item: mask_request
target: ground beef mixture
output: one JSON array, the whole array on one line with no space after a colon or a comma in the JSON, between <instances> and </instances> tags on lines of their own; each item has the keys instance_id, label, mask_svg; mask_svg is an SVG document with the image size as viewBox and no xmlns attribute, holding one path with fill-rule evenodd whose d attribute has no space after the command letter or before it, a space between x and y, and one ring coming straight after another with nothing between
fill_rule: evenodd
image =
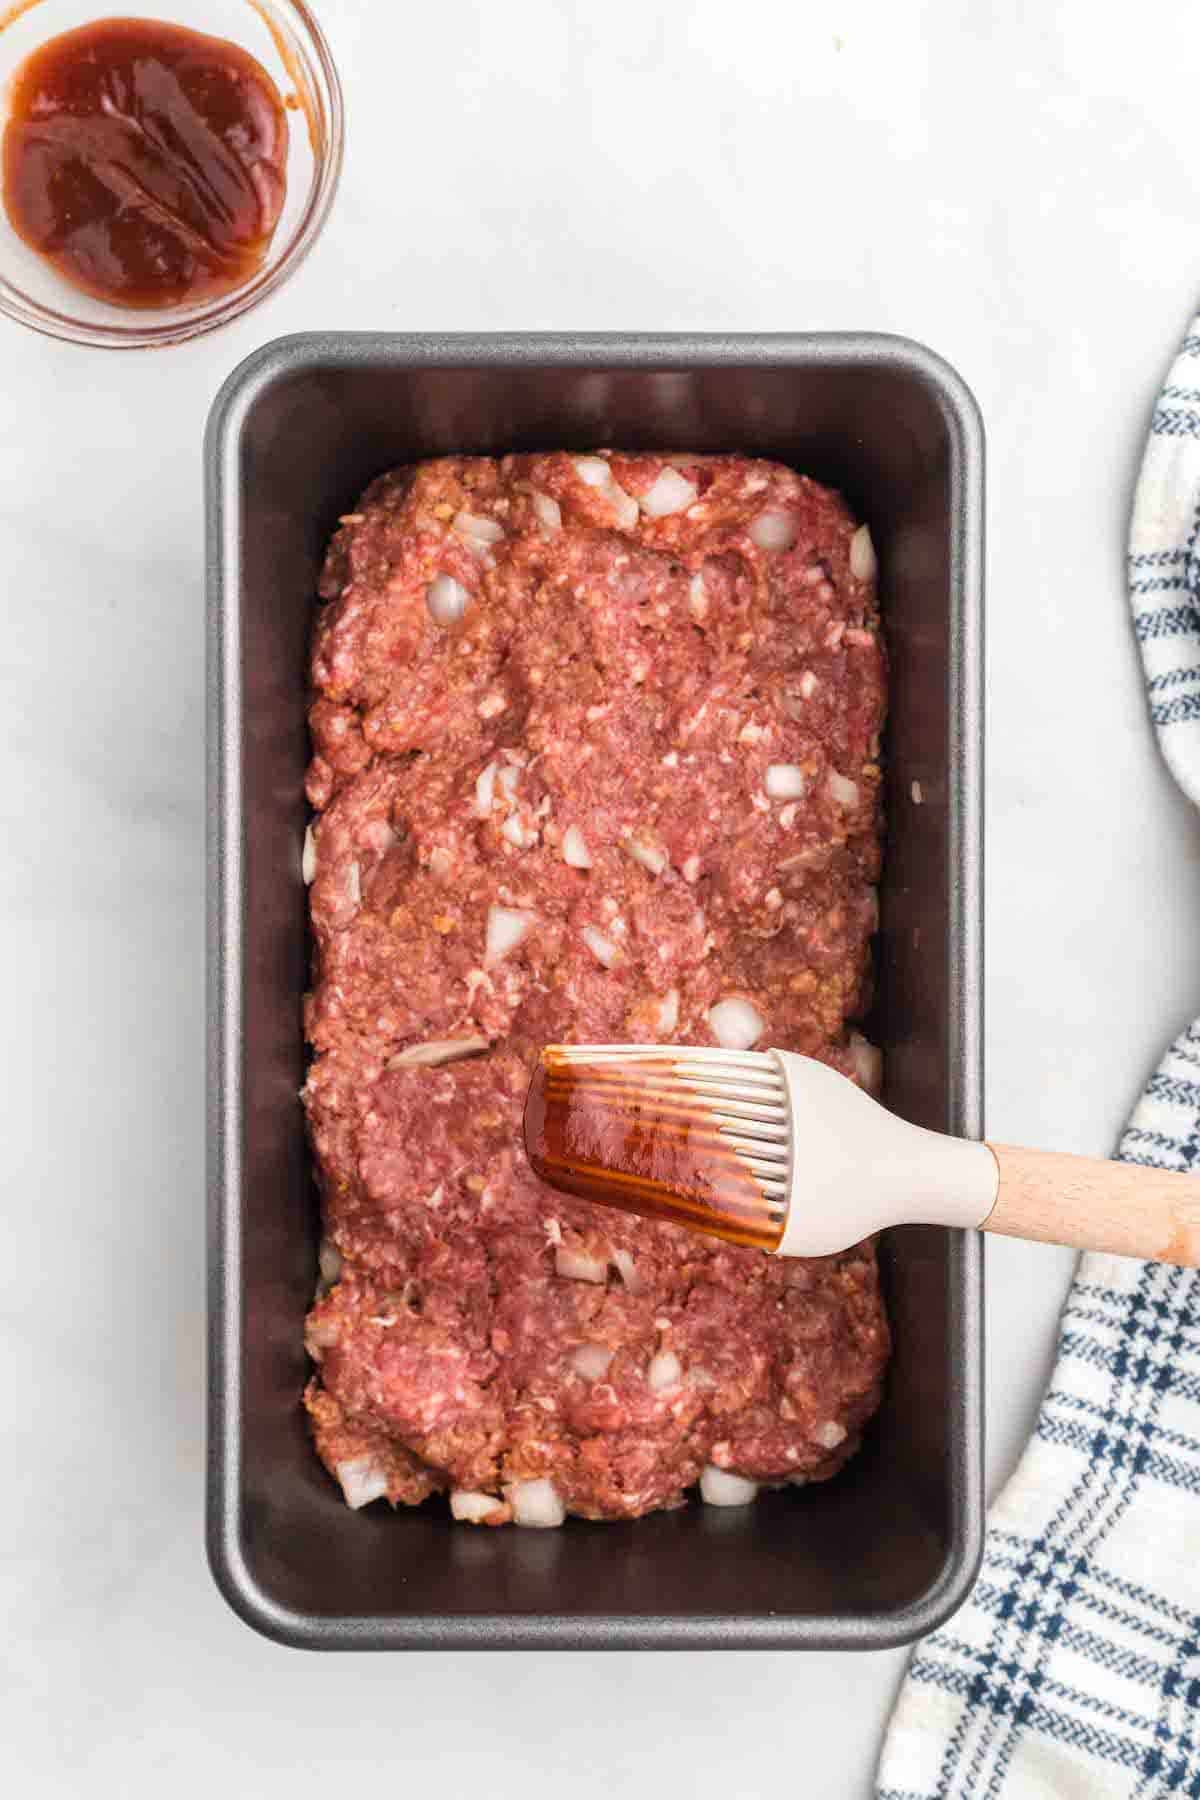
<instances>
[{"instance_id":1,"label":"ground beef mixture","mask_svg":"<svg viewBox=\"0 0 1200 1800\"><path fill-rule=\"evenodd\" d=\"M326 559L312 663L310 799L317 814L304 846L316 956L305 1021L314 1056L304 1093L323 1204L322 1286L306 1330L317 1373L306 1395L318 1450L352 1506L448 1493L455 1517L489 1524L625 1518L680 1504L694 1482L712 1504L744 1503L759 1485L826 1479L846 1461L877 1402L889 1345L872 1244L824 1259L782 1261L564 1197L537 1181L521 1147L523 1098L541 1045L561 1041L769 1044L818 1056L870 1086L878 1059L848 1024L868 1006L880 843L878 751L886 688L870 539L835 493L776 464L731 457L560 454L445 459L383 475L343 521Z\"/></svg>"}]
</instances>

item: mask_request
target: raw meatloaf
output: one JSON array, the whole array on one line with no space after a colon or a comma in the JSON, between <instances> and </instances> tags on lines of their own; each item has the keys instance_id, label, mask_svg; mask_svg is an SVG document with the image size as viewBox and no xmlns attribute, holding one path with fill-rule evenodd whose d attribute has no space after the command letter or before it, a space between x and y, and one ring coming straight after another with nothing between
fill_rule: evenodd
<instances>
[{"instance_id":1,"label":"raw meatloaf","mask_svg":"<svg viewBox=\"0 0 1200 1800\"><path fill-rule=\"evenodd\" d=\"M445 459L383 475L343 521L327 556L312 662L310 799L317 814L304 849L316 956L305 1021L314 1056L304 1094L324 1208L323 1284L306 1330L317 1373L306 1395L319 1453L353 1507L381 1497L412 1504L445 1490L455 1517L492 1524L626 1518L681 1504L692 1483L713 1503L742 1503L761 1485L826 1479L846 1461L877 1402L889 1344L872 1244L823 1260L781 1261L559 1196L531 1174L520 1139L523 1098L540 1046L551 1041L654 1041L796 1048L873 1083L877 1058L847 1024L866 1008L880 846L878 751L886 691L870 539L835 493L780 466L741 458L604 454Z\"/></svg>"}]
</instances>

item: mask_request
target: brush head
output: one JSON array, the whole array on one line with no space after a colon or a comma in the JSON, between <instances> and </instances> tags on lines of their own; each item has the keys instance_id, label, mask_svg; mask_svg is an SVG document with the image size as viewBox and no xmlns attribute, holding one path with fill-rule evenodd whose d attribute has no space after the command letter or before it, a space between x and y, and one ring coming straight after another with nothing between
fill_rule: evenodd
<instances>
[{"instance_id":1,"label":"brush head","mask_svg":"<svg viewBox=\"0 0 1200 1800\"><path fill-rule=\"evenodd\" d=\"M775 1251L784 1235L791 1183L791 1135L788 1087L775 1054L711 1049L584 1045L546 1047L531 1083L523 1121L526 1147L533 1170L550 1185L577 1196L644 1216L664 1219L741 1244Z\"/></svg>"},{"instance_id":2,"label":"brush head","mask_svg":"<svg viewBox=\"0 0 1200 1800\"><path fill-rule=\"evenodd\" d=\"M789 1051L747 1052L653 1046L554 1046L544 1050L525 1108L525 1141L534 1170L551 1185L582 1197L786 1256L825 1256L839 1252L888 1225L917 1222L972 1228L987 1218L997 1198L997 1164L987 1145L959 1140L900 1120L835 1068Z\"/></svg>"}]
</instances>

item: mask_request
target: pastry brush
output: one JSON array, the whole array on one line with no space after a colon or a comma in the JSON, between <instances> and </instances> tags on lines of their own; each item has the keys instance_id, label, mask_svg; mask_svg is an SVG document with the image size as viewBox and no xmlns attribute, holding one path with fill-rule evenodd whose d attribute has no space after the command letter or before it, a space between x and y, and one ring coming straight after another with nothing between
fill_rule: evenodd
<instances>
[{"instance_id":1,"label":"pastry brush","mask_svg":"<svg viewBox=\"0 0 1200 1800\"><path fill-rule=\"evenodd\" d=\"M884 1227L906 1223L935 1223L1191 1266L1200 1265L1200 1177L1134 1165L955 1138L904 1122L832 1067L795 1053L650 1046L573 1045L544 1048L525 1105L525 1141L532 1167L545 1182L573 1195L786 1256L821 1256L841 1251Z\"/></svg>"}]
</instances>

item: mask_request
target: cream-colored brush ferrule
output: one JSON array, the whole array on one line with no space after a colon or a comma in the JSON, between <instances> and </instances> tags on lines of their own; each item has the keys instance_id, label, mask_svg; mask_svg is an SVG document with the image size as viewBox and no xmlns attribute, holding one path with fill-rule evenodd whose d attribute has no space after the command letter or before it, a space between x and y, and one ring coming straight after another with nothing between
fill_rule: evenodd
<instances>
[{"instance_id":1,"label":"cream-colored brush ferrule","mask_svg":"<svg viewBox=\"0 0 1200 1800\"><path fill-rule=\"evenodd\" d=\"M827 1255L899 1221L936 1224L967 1229L980 1227L996 1205L999 1180L997 1161L987 1144L948 1137L900 1120L835 1070L787 1052L772 1051L788 1092L791 1182L786 1226L776 1254L788 1256Z\"/></svg>"}]
</instances>

